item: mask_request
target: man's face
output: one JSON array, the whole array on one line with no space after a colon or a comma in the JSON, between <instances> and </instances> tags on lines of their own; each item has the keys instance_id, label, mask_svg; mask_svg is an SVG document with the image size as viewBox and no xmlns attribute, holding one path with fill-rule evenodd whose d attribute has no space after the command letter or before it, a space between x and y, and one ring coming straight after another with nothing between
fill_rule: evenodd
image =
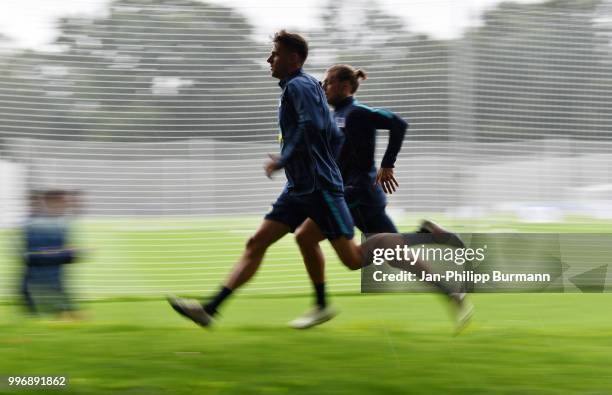
<instances>
[{"instance_id":1,"label":"man's face","mask_svg":"<svg viewBox=\"0 0 612 395\"><path fill-rule=\"evenodd\" d=\"M274 46L270 55L267 61L270 65L271 70L271 74L274 78L281 79L287 77L292 69L293 64L295 60L295 55L286 50L282 45L278 43L274 43Z\"/></svg>"},{"instance_id":2,"label":"man's face","mask_svg":"<svg viewBox=\"0 0 612 395\"><path fill-rule=\"evenodd\" d=\"M46 212L50 215L62 215L66 213L68 205L67 198L63 195L59 196L55 196L50 198L45 199Z\"/></svg>"},{"instance_id":3,"label":"man's face","mask_svg":"<svg viewBox=\"0 0 612 395\"><path fill-rule=\"evenodd\" d=\"M342 82L337 79L334 73L327 72L323 81L323 88L326 94L327 100L330 105L334 106L350 95L348 87L348 82Z\"/></svg>"}]
</instances>

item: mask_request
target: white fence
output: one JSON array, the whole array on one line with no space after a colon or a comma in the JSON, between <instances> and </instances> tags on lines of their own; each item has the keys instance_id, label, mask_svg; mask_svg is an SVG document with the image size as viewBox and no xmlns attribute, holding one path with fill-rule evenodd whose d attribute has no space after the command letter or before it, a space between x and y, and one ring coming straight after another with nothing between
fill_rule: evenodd
<instances>
[{"instance_id":1,"label":"white fence","mask_svg":"<svg viewBox=\"0 0 612 395\"><path fill-rule=\"evenodd\" d=\"M4 224L23 212L24 202L16 198L24 193L24 184L30 189L61 188L84 191L86 213L95 216L195 216L264 214L281 190L285 179L281 172L272 181L264 177L262 166L267 154L278 150L277 144L223 142L212 140L188 140L160 143L96 143L17 139L9 141L11 164L6 164L3 193ZM412 142L408 137L395 165L401 189L389 198L391 208L408 212L439 212L481 215L499 211L512 211L523 215L531 211L551 209L607 217L605 185L612 184L612 145L601 142L593 143L568 140L537 140L499 144L475 143L466 150L459 150L453 142ZM387 143L382 135L377 144L379 158Z\"/></svg>"}]
</instances>

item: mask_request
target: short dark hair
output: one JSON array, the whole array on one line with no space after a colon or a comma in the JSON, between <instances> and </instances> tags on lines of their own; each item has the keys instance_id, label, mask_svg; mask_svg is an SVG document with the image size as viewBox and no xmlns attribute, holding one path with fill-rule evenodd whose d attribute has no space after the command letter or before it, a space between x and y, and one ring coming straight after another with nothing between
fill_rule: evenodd
<instances>
[{"instance_id":1,"label":"short dark hair","mask_svg":"<svg viewBox=\"0 0 612 395\"><path fill-rule=\"evenodd\" d=\"M286 48L293 52L297 53L303 63L305 62L308 56L308 44L304 37L299 34L295 33L290 33L283 29L275 33L273 40L274 43L280 43Z\"/></svg>"},{"instance_id":2,"label":"short dark hair","mask_svg":"<svg viewBox=\"0 0 612 395\"><path fill-rule=\"evenodd\" d=\"M351 93L355 93L359 87L360 81L367 79L367 74L363 70L355 68L349 65L343 64L336 64L328 69L328 73L333 73L335 77L340 81L348 81L352 87Z\"/></svg>"},{"instance_id":3,"label":"short dark hair","mask_svg":"<svg viewBox=\"0 0 612 395\"><path fill-rule=\"evenodd\" d=\"M67 191L63 190L55 189L51 190L48 190L44 191L42 195L44 200L51 200L62 199L66 197L67 195Z\"/></svg>"}]
</instances>

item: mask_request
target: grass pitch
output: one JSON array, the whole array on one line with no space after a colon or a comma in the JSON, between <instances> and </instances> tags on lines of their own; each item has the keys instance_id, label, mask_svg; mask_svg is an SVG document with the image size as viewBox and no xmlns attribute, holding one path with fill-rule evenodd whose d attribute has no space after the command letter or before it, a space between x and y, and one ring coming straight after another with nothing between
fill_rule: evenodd
<instances>
[{"instance_id":1,"label":"grass pitch","mask_svg":"<svg viewBox=\"0 0 612 395\"><path fill-rule=\"evenodd\" d=\"M473 297L477 310L473 324L460 336L452 337L452 326L442 301L437 295L408 295L347 295L334 297L333 302L342 312L336 319L320 327L304 331L289 330L284 324L309 306L311 299L304 297L266 297L240 294L228 303L215 328L206 331L175 314L163 300L88 303L86 307L89 318L81 322L63 322L27 319L15 314L13 306L1 306L0 371L2 375L68 375L68 389L19 389L0 387L0 393L27 393L39 391L47 393L114 394L353 394L612 394L612 320L608 314L612 294L480 294Z\"/></svg>"},{"instance_id":2,"label":"grass pitch","mask_svg":"<svg viewBox=\"0 0 612 395\"><path fill-rule=\"evenodd\" d=\"M113 221L83 225L79 234L79 243L92 248L87 258L73 268L71 286L75 294L99 300L83 304L88 318L81 322L59 322L48 318L27 319L9 301L15 290L20 273L14 232L0 233L0 295L6 300L0 311L0 394L48 393L103 394L309 394L611 394L612 388L612 319L610 315L611 294L473 294L476 311L473 323L460 337L452 336L453 326L440 296L419 294L359 295L359 274L342 268L327 246L329 285L333 304L342 312L336 319L317 328L300 332L286 327L286 323L311 306L310 287L295 246L290 236L271 249L257 278L224 305L217 326L208 332L175 314L161 297L166 292L203 297L216 289L241 251L245 240L261 219L244 221L143 222ZM6 386L8 375L69 376L68 388L13 388ZM582 225L515 225L517 231L611 232L610 223ZM150 297L145 300L107 300L125 296ZM401 229L411 229L416 221L410 218Z\"/></svg>"}]
</instances>

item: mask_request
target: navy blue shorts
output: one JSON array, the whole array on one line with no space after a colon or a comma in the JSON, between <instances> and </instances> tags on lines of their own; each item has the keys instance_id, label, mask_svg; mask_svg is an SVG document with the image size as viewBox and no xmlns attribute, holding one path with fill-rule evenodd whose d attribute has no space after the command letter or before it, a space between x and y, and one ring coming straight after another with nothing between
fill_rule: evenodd
<instances>
[{"instance_id":1,"label":"navy blue shorts","mask_svg":"<svg viewBox=\"0 0 612 395\"><path fill-rule=\"evenodd\" d=\"M398 230L391 219L387 214L385 210L385 206L369 206L357 204L355 205L349 205L351 214L353 218L355 225L361 232L366 234L373 233L398 233Z\"/></svg>"},{"instance_id":2,"label":"navy blue shorts","mask_svg":"<svg viewBox=\"0 0 612 395\"><path fill-rule=\"evenodd\" d=\"M272 209L265 217L265 219L282 223L290 227L291 233L304 222L307 218L311 218L318 226L325 237L330 240L333 240L343 236L351 240L354 236L354 225L352 216L344 198L343 193L318 190L308 194L295 195L285 191L281 194L273 205Z\"/></svg>"},{"instance_id":3,"label":"navy blue shorts","mask_svg":"<svg viewBox=\"0 0 612 395\"><path fill-rule=\"evenodd\" d=\"M360 185L345 185L345 198L356 226L363 233L398 233L397 229L392 221L386 213L385 209L387 202L386 196L380 185L366 184Z\"/></svg>"}]
</instances>

